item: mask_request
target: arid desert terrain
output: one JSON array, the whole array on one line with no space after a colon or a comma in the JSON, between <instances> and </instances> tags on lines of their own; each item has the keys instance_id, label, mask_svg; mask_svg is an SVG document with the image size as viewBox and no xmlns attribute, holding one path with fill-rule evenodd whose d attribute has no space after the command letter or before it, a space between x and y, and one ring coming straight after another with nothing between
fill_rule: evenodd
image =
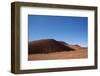
<instances>
[{"instance_id":1,"label":"arid desert terrain","mask_svg":"<svg viewBox=\"0 0 100 76\"><path fill-rule=\"evenodd\" d=\"M48 60L63 59L74 59L87 58L88 56L88 51L86 47L82 47L78 45L73 45L66 43L62 41L57 41L53 39L43 39L45 40L41 40L33 41L29 42L28 47L28 60Z\"/></svg>"}]
</instances>

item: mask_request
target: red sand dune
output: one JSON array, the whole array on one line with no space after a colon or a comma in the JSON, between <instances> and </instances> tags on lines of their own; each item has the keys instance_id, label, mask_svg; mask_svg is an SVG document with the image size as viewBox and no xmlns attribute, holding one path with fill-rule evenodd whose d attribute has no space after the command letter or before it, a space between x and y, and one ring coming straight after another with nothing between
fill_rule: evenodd
<instances>
[{"instance_id":1,"label":"red sand dune","mask_svg":"<svg viewBox=\"0 0 100 76\"><path fill-rule=\"evenodd\" d=\"M87 48L80 47L79 45L69 45L69 44L62 41L57 41L53 39L43 39L45 40L40 40L29 42L29 46L28 44L29 49L27 50L29 50L28 54L29 52L28 59L29 60L44 60L59 59L68 59L83 58L87 58L88 57L88 53Z\"/></svg>"},{"instance_id":2,"label":"red sand dune","mask_svg":"<svg viewBox=\"0 0 100 76\"><path fill-rule=\"evenodd\" d=\"M75 50L66 45L61 43L62 42L57 41L53 39L43 39L45 40L40 40L29 42L28 47L29 54L43 53L48 53L55 52L68 51Z\"/></svg>"}]
</instances>

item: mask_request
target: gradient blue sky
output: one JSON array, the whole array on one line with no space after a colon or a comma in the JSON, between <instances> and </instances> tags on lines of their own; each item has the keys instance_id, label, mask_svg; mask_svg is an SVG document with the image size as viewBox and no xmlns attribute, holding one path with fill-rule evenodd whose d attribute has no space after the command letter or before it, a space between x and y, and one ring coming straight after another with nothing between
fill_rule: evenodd
<instances>
[{"instance_id":1,"label":"gradient blue sky","mask_svg":"<svg viewBox=\"0 0 100 76\"><path fill-rule=\"evenodd\" d=\"M88 37L87 39L88 34L87 36L88 32L88 18L86 17L79 17L63 16L51 16L35 15L28 15L28 37L29 41L37 40L42 39L53 39L61 41L64 41L70 44L78 44L82 46L87 47L88 45L88 39L87 41Z\"/></svg>"}]
</instances>

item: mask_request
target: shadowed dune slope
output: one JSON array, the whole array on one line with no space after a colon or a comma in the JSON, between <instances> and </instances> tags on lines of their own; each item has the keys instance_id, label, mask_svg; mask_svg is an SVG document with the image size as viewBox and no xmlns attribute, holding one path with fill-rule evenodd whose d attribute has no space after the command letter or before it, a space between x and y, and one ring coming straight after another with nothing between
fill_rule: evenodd
<instances>
[{"instance_id":1,"label":"shadowed dune slope","mask_svg":"<svg viewBox=\"0 0 100 76\"><path fill-rule=\"evenodd\" d=\"M28 53L31 54L45 53L59 52L64 51L69 51L74 50L74 49L66 45L65 44L64 42L53 40L55 39L42 39L44 40L40 40L29 42L28 45ZM63 45L63 43L64 43L64 44Z\"/></svg>"}]
</instances>

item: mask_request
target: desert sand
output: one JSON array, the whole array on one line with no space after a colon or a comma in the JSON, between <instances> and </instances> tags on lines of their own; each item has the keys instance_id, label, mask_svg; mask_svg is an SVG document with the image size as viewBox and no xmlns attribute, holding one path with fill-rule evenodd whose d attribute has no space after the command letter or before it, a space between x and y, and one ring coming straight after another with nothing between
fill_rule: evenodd
<instances>
[{"instance_id":1,"label":"desert sand","mask_svg":"<svg viewBox=\"0 0 100 76\"><path fill-rule=\"evenodd\" d=\"M74 51L65 52L67 51L62 52L58 52L45 54L29 54L28 60L52 60L55 59L53 60L58 59L74 59L87 58L88 57L87 53L88 55L87 49L78 49Z\"/></svg>"},{"instance_id":2,"label":"desert sand","mask_svg":"<svg viewBox=\"0 0 100 76\"><path fill-rule=\"evenodd\" d=\"M78 45L72 45L61 41L57 41L52 39L45 39L47 40L42 40L34 41L30 43L29 44L28 61L29 59L30 61L33 60L48 60L63 59L77 59L84 58L88 58L88 50L85 46L85 48Z\"/></svg>"}]
</instances>

